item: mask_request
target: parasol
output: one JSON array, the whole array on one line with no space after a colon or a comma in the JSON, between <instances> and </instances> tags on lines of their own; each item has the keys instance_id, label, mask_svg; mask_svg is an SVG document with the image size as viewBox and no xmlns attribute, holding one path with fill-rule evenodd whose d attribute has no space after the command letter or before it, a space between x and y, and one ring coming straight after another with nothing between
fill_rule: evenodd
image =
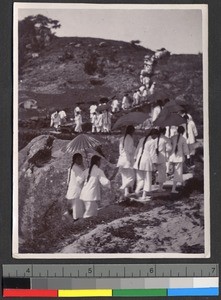
<instances>
[{"instance_id":1,"label":"parasol","mask_svg":"<svg viewBox=\"0 0 221 300\"><path fill-rule=\"evenodd\" d=\"M109 104L102 104L97 107L97 111L100 112L107 110L109 110L111 108Z\"/></svg>"},{"instance_id":2,"label":"parasol","mask_svg":"<svg viewBox=\"0 0 221 300\"><path fill-rule=\"evenodd\" d=\"M121 127L131 125L135 125L142 124L148 117L149 116L145 113L141 112L131 112L129 113L124 115L117 120L113 127L113 131L114 130Z\"/></svg>"},{"instance_id":3,"label":"parasol","mask_svg":"<svg viewBox=\"0 0 221 300\"><path fill-rule=\"evenodd\" d=\"M170 112L179 112L184 110L184 105L186 104L182 103L182 104L175 100L171 100L173 101L170 101L165 104L163 109L166 109Z\"/></svg>"},{"instance_id":4,"label":"parasol","mask_svg":"<svg viewBox=\"0 0 221 300\"><path fill-rule=\"evenodd\" d=\"M158 91L153 91L155 92L151 95L149 95L147 96L147 100L149 103L153 103L157 101L158 100L162 100L162 102L165 98L169 98L170 96L169 97L168 92Z\"/></svg>"},{"instance_id":5,"label":"parasol","mask_svg":"<svg viewBox=\"0 0 221 300\"><path fill-rule=\"evenodd\" d=\"M178 114L176 113L172 113L168 112L165 108L165 110L162 110L158 117L153 123L154 126L164 127L169 126L178 126L185 123L186 121L185 119Z\"/></svg>"},{"instance_id":6,"label":"parasol","mask_svg":"<svg viewBox=\"0 0 221 300\"><path fill-rule=\"evenodd\" d=\"M71 153L81 152L91 148L95 148L102 145L102 142L89 135L85 134L79 134L70 142L68 144L65 149L66 152Z\"/></svg>"}]
</instances>

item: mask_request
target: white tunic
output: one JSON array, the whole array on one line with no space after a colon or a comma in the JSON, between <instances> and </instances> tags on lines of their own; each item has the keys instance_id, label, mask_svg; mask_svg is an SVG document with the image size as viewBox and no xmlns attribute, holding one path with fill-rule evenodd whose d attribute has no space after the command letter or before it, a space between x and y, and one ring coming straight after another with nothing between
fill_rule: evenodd
<instances>
[{"instance_id":1,"label":"white tunic","mask_svg":"<svg viewBox=\"0 0 221 300\"><path fill-rule=\"evenodd\" d=\"M187 123L188 139L187 136L186 129L186 125L183 125L183 126L185 129L185 131L183 135L186 139L187 140L187 144L191 144L195 143L195 138L198 134L198 132L195 124L193 120L188 120Z\"/></svg>"},{"instance_id":2,"label":"white tunic","mask_svg":"<svg viewBox=\"0 0 221 300\"><path fill-rule=\"evenodd\" d=\"M145 137L140 140L135 153L136 160L134 165L134 169L146 171L152 171L152 166L154 162L157 158L156 157L156 145L155 140L150 137L148 137L144 146L144 148L143 148L143 144L145 139ZM143 150L143 154L142 152L142 148Z\"/></svg>"},{"instance_id":3,"label":"white tunic","mask_svg":"<svg viewBox=\"0 0 221 300\"><path fill-rule=\"evenodd\" d=\"M155 141L156 149L158 148L159 153L155 158L157 159L154 162L154 163L161 164L166 162L167 160L167 155L172 149L172 147L170 139L165 136L161 135L158 143L158 138L153 141Z\"/></svg>"},{"instance_id":4,"label":"white tunic","mask_svg":"<svg viewBox=\"0 0 221 300\"><path fill-rule=\"evenodd\" d=\"M79 166L75 164L74 164L71 171L69 167L68 174L68 188L66 196L67 199L74 199L79 198L81 190L82 184L79 184L77 181L77 177L81 175L83 173L83 169Z\"/></svg>"},{"instance_id":5,"label":"white tunic","mask_svg":"<svg viewBox=\"0 0 221 300\"><path fill-rule=\"evenodd\" d=\"M161 107L159 106L157 106L153 108L152 115L152 122L154 122L157 118L161 111Z\"/></svg>"},{"instance_id":6,"label":"white tunic","mask_svg":"<svg viewBox=\"0 0 221 300\"><path fill-rule=\"evenodd\" d=\"M119 157L117 165L117 167L128 168L133 168L134 160L134 156L135 150L133 138L128 134L125 138L123 137L120 138L119 149Z\"/></svg>"},{"instance_id":7,"label":"white tunic","mask_svg":"<svg viewBox=\"0 0 221 300\"><path fill-rule=\"evenodd\" d=\"M66 114L64 110L60 111L59 110L59 115L62 121L65 117L66 118L67 115Z\"/></svg>"},{"instance_id":8,"label":"white tunic","mask_svg":"<svg viewBox=\"0 0 221 300\"><path fill-rule=\"evenodd\" d=\"M186 142L186 139L181 135L180 135L178 143L178 149L177 153L175 153L176 145L177 145L178 135L176 135L171 138L172 148L171 154L168 161L176 163L183 162L184 160L185 155L189 156L189 151L188 146Z\"/></svg>"},{"instance_id":9,"label":"white tunic","mask_svg":"<svg viewBox=\"0 0 221 300\"><path fill-rule=\"evenodd\" d=\"M84 171L81 175L77 177L77 182L80 183L84 183L83 187L80 194L80 199L84 201L94 201L99 200L101 199L100 186L100 185L108 187L110 187L110 182L106 177L104 173L98 166L94 165L92 168L90 176L89 181L87 181L88 174L89 172L89 168Z\"/></svg>"},{"instance_id":10,"label":"white tunic","mask_svg":"<svg viewBox=\"0 0 221 300\"><path fill-rule=\"evenodd\" d=\"M75 116L75 125L76 123L75 130L77 132L82 132L82 125L81 127L82 123L82 116L79 114Z\"/></svg>"}]
</instances>

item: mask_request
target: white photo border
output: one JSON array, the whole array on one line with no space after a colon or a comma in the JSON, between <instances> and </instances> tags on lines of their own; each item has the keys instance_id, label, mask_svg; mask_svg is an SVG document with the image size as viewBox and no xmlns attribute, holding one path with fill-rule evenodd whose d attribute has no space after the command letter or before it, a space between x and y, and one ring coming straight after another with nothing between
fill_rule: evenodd
<instances>
[{"instance_id":1,"label":"white photo border","mask_svg":"<svg viewBox=\"0 0 221 300\"><path fill-rule=\"evenodd\" d=\"M210 211L210 180L209 147L209 111L208 98L209 94L208 89L208 4L102 4L52 3L41 3L37 2L33 3L20 3L16 2L14 5L13 28L13 213L12 250L13 258L24 259L69 259L108 258L125 258L144 259L161 258L159 259L182 258L209 258L211 254ZM18 180L19 176L18 169L18 45L18 18L18 9L51 9L59 9L112 9L137 10L142 9L157 10L162 9L169 10L191 10L196 9L201 10L202 14L203 64L203 106L204 162L204 219L205 223L204 234L204 254L198 254L166 253L148 253L137 254L133 253L129 254L118 254L120 253L112 254L80 254L76 253L70 254L53 253L49 254L45 253L19 253L19 240L18 225L19 221L18 210Z\"/></svg>"}]
</instances>

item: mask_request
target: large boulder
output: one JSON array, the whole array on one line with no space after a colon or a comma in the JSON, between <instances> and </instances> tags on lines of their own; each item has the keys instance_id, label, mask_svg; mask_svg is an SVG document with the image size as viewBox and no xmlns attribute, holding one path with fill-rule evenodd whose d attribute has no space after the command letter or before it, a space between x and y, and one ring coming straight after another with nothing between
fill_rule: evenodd
<instances>
[{"instance_id":1,"label":"large boulder","mask_svg":"<svg viewBox=\"0 0 221 300\"><path fill-rule=\"evenodd\" d=\"M48 135L42 135L35 138L24 148L19 153L19 231L23 241L32 240L36 239L37 237L55 226L58 226L63 214L66 209L66 201L65 197L67 188L67 175L72 159L72 154L65 152L65 147L70 141L56 139L52 136ZM108 176L110 176L114 173L115 169L105 164L102 167ZM87 154L83 153L85 165L87 168L91 156L94 152ZM111 140L104 143L102 148L107 154L107 150L113 153L113 151L105 144L112 143ZM105 191L104 201L109 201L111 192ZM118 181L115 188L114 184L112 187L118 191L119 185ZM116 139L112 142L115 143Z\"/></svg>"}]
</instances>

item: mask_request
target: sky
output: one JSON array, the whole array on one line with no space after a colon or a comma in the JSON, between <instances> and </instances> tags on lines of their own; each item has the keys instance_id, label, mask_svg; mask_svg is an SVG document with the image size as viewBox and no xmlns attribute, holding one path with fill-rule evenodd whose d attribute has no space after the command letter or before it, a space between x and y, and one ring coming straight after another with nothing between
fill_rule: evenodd
<instances>
[{"instance_id":1,"label":"sky","mask_svg":"<svg viewBox=\"0 0 221 300\"><path fill-rule=\"evenodd\" d=\"M128 42L132 40L140 40L142 46L155 50L163 47L173 53L180 54L197 54L202 51L202 11L198 9L136 9L136 5L134 9L112 9L111 7L103 9L74 8L63 9L49 8L40 9L36 8L18 8L18 20L21 20L30 15L42 14L46 16L60 21L61 28L56 30L56 35L61 37L64 36L93 37L116 40L120 40Z\"/></svg>"}]
</instances>

